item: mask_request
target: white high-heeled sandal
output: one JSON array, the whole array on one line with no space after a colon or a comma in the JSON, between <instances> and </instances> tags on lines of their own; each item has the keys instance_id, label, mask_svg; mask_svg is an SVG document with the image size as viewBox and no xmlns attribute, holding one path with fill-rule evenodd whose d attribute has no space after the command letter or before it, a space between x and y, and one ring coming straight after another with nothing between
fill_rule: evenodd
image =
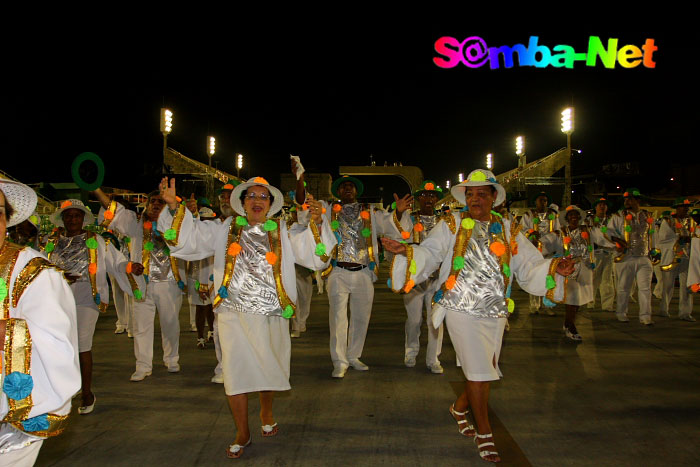
<instances>
[{"instance_id":1,"label":"white high-heeled sandal","mask_svg":"<svg viewBox=\"0 0 700 467\"><path fill-rule=\"evenodd\" d=\"M483 434L476 433L474 440L478 447L480 457L485 460L496 463L501 461L492 461L486 458L486 456L494 455L500 457L499 453L496 451L486 450L482 450L482 447L495 446L494 442L490 441L479 444L477 439L485 439L489 438L493 439L493 433Z\"/></svg>"},{"instance_id":2,"label":"white high-heeled sandal","mask_svg":"<svg viewBox=\"0 0 700 467\"><path fill-rule=\"evenodd\" d=\"M469 411L468 409L463 412L458 412L454 409L454 403L449 409L450 413L458 424L458 431L464 436L473 438L474 434L465 434L465 432L470 431L475 433L474 427L469 421L466 417ZM465 418L461 420L456 417L465 417Z\"/></svg>"}]
</instances>

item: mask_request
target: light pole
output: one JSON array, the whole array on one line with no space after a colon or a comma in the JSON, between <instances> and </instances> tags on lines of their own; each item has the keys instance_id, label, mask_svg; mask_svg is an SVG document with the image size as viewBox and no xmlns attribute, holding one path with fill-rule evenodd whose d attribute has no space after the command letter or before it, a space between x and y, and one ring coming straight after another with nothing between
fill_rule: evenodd
<instances>
[{"instance_id":1,"label":"light pole","mask_svg":"<svg viewBox=\"0 0 700 467\"><path fill-rule=\"evenodd\" d=\"M571 203L571 187L572 183L571 176L571 135L574 130L574 108L570 107L565 109L561 113L561 131L567 135L567 150L565 170L565 186L563 198L564 206L569 206Z\"/></svg>"},{"instance_id":2,"label":"light pole","mask_svg":"<svg viewBox=\"0 0 700 467\"><path fill-rule=\"evenodd\" d=\"M172 111L166 108L161 108L161 116L160 129L163 135L163 161L162 170L165 174L165 160L167 149L167 138L168 134L172 131L173 115Z\"/></svg>"},{"instance_id":3,"label":"light pole","mask_svg":"<svg viewBox=\"0 0 700 467\"><path fill-rule=\"evenodd\" d=\"M522 170L526 164L524 137L522 136L517 136L515 141L516 149L516 154L519 158L518 163L518 168Z\"/></svg>"},{"instance_id":4,"label":"light pole","mask_svg":"<svg viewBox=\"0 0 700 467\"><path fill-rule=\"evenodd\" d=\"M446 185L445 183L446 189L448 189L450 188L450 180L446 180Z\"/></svg>"},{"instance_id":5,"label":"light pole","mask_svg":"<svg viewBox=\"0 0 700 467\"><path fill-rule=\"evenodd\" d=\"M243 167L243 155L239 153L237 155L236 169L237 167L237 177L240 178L240 171Z\"/></svg>"},{"instance_id":6,"label":"light pole","mask_svg":"<svg viewBox=\"0 0 700 467\"><path fill-rule=\"evenodd\" d=\"M463 173L459 173L458 175L458 179L459 183L462 183L464 180L464 175Z\"/></svg>"},{"instance_id":7,"label":"light pole","mask_svg":"<svg viewBox=\"0 0 700 467\"><path fill-rule=\"evenodd\" d=\"M493 168L493 157L492 153L488 153L486 156L486 165L487 169L492 170Z\"/></svg>"},{"instance_id":8,"label":"light pole","mask_svg":"<svg viewBox=\"0 0 700 467\"><path fill-rule=\"evenodd\" d=\"M215 154L216 142L215 137L211 136L209 137L208 138L208 149L209 163L209 167L213 166L212 165L212 161L211 160L214 154Z\"/></svg>"}]
</instances>

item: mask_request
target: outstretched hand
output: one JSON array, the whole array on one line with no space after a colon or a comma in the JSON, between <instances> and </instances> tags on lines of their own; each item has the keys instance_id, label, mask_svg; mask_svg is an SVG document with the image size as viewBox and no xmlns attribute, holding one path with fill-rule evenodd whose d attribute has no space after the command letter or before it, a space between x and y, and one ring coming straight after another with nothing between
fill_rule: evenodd
<instances>
[{"instance_id":1,"label":"outstretched hand","mask_svg":"<svg viewBox=\"0 0 700 467\"><path fill-rule=\"evenodd\" d=\"M177 208L178 201L177 200L175 186L175 177L169 180L168 177L164 177L161 181L159 185L160 194L166 204L168 205L169 209L173 210Z\"/></svg>"},{"instance_id":2,"label":"outstretched hand","mask_svg":"<svg viewBox=\"0 0 700 467\"><path fill-rule=\"evenodd\" d=\"M197 207L197 201L195 197L194 193L192 193L189 199L186 200L186 206L189 211L196 216L198 212Z\"/></svg>"},{"instance_id":3,"label":"outstretched hand","mask_svg":"<svg viewBox=\"0 0 700 467\"><path fill-rule=\"evenodd\" d=\"M384 237L382 237L381 240L383 247L388 251L394 254L406 255L406 246L398 241Z\"/></svg>"},{"instance_id":4,"label":"outstretched hand","mask_svg":"<svg viewBox=\"0 0 700 467\"><path fill-rule=\"evenodd\" d=\"M405 211L411 207L413 203L413 197L410 193L401 198L400 199L396 193L393 194L395 201L396 205L396 209L397 215L401 215Z\"/></svg>"}]
</instances>

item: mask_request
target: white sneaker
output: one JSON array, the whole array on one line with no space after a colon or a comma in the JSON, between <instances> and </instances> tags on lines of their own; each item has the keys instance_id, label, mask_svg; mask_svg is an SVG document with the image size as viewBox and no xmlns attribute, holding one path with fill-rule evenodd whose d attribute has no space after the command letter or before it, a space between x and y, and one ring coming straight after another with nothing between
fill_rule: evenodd
<instances>
[{"instance_id":1,"label":"white sneaker","mask_svg":"<svg viewBox=\"0 0 700 467\"><path fill-rule=\"evenodd\" d=\"M166 365L167 367L167 371L170 373L176 373L180 372L180 367L179 363L175 363L175 364Z\"/></svg>"},{"instance_id":2,"label":"white sneaker","mask_svg":"<svg viewBox=\"0 0 700 467\"><path fill-rule=\"evenodd\" d=\"M211 382L213 383L222 384L224 383L224 379L223 374L216 374L211 378Z\"/></svg>"},{"instance_id":3,"label":"white sneaker","mask_svg":"<svg viewBox=\"0 0 700 467\"><path fill-rule=\"evenodd\" d=\"M696 319L690 315L687 315L680 317L680 319L685 321L692 322L696 322Z\"/></svg>"},{"instance_id":4,"label":"white sneaker","mask_svg":"<svg viewBox=\"0 0 700 467\"><path fill-rule=\"evenodd\" d=\"M130 379L132 382L136 382L144 380L146 377L151 375L153 373L150 371L137 370L131 375Z\"/></svg>"},{"instance_id":5,"label":"white sneaker","mask_svg":"<svg viewBox=\"0 0 700 467\"><path fill-rule=\"evenodd\" d=\"M346 374L347 368L345 367L335 367L332 373L332 377L335 378L344 378L345 374Z\"/></svg>"},{"instance_id":6,"label":"white sneaker","mask_svg":"<svg viewBox=\"0 0 700 467\"><path fill-rule=\"evenodd\" d=\"M191 324L191 332L197 332L197 329L195 324Z\"/></svg>"},{"instance_id":7,"label":"white sneaker","mask_svg":"<svg viewBox=\"0 0 700 467\"><path fill-rule=\"evenodd\" d=\"M427 366L430 371L434 374L441 374L445 373L443 368L439 362L435 363L434 363Z\"/></svg>"},{"instance_id":8,"label":"white sneaker","mask_svg":"<svg viewBox=\"0 0 700 467\"><path fill-rule=\"evenodd\" d=\"M405 366L410 368L415 367L416 363L416 357L414 356L405 356L404 362Z\"/></svg>"},{"instance_id":9,"label":"white sneaker","mask_svg":"<svg viewBox=\"0 0 700 467\"><path fill-rule=\"evenodd\" d=\"M358 359L350 359L349 362L352 367L356 370L361 371L365 371L369 370L369 367Z\"/></svg>"},{"instance_id":10,"label":"white sneaker","mask_svg":"<svg viewBox=\"0 0 700 467\"><path fill-rule=\"evenodd\" d=\"M126 330L125 328L121 326L117 326L114 333L117 334L121 334L125 332Z\"/></svg>"},{"instance_id":11,"label":"white sneaker","mask_svg":"<svg viewBox=\"0 0 700 467\"><path fill-rule=\"evenodd\" d=\"M296 330L292 330L290 333L290 337L293 338L299 338L300 336L300 331Z\"/></svg>"}]
</instances>

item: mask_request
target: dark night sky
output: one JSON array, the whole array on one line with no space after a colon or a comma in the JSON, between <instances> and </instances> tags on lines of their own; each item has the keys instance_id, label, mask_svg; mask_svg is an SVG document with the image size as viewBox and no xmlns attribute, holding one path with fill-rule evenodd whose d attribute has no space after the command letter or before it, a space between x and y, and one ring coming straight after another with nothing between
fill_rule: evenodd
<instances>
[{"instance_id":1,"label":"dark night sky","mask_svg":"<svg viewBox=\"0 0 700 467\"><path fill-rule=\"evenodd\" d=\"M6 112L4 151L0 168L25 182L70 181L70 161L81 152L92 151L104 158L107 172L105 184L149 191L157 181L162 148L158 114L163 105L174 111L174 127L168 146L204 162L207 134L216 135L219 167L235 173L232 160L236 151L246 155L245 176L262 175L276 181L278 173L287 170L289 153L300 155L307 168L327 171L336 177L338 165L367 164L372 153L378 165L395 161L422 167L426 176L443 186L446 179L483 165L486 152L494 153L497 174L515 166L514 137L523 133L529 160L552 153L567 143L559 128L560 111L569 104L576 107L576 130L571 143L585 152L575 163L575 173L597 173L605 162L639 161L644 174L633 183L645 190L662 188L673 168L696 160L689 108L697 102L696 78L688 72L689 39L682 29L670 33L654 26L633 31L576 27L556 32L524 27L515 30L469 26L392 27L372 22L351 28L305 27L245 32L239 28L203 35L182 33L166 47L156 33L140 36L94 30L51 36L31 53L10 51L12 84L1 91ZM440 69L432 63L434 40L446 35L462 38L478 34L491 46L526 43L530 35L540 35L540 45L568 44L584 50L590 35L620 38L620 44L642 45L648 36L657 40L656 69L589 68L578 64L573 70L515 67L511 69Z\"/></svg>"}]
</instances>

